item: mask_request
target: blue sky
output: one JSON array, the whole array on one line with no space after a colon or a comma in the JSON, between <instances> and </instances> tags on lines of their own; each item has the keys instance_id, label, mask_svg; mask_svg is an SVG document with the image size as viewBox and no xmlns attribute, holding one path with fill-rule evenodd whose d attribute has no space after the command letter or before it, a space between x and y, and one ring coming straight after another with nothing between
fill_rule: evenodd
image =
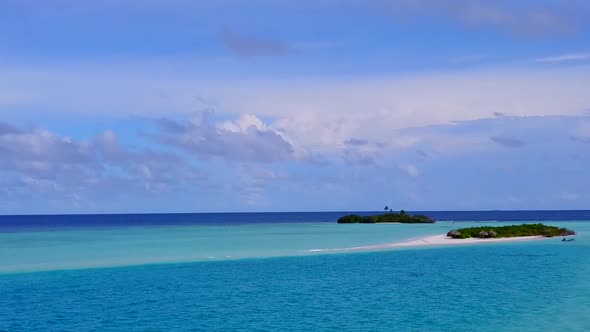
<instances>
[{"instance_id":1,"label":"blue sky","mask_svg":"<svg viewBox=\"0 0 590 332\"><path fill-rule=\"evenodd\" d=\"M0 213L60 213L373 210L385 205L410 210L548 209L586 209L590 204L590 13L588 1L377 0L373 1L190 1L186 0L104 1L57 0L49 2L10 0L0 3L0 197Z\"/></svg>"}]
</instances>

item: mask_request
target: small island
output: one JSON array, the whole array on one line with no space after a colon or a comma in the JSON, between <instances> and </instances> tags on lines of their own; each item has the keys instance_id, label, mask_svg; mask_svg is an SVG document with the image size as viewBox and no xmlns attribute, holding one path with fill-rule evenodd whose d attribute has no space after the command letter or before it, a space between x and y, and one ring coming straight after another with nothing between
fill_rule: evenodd
<instances>
[{"instance_id":1,"label":"small island","mask_svg":"<svg viewBox=\"0 0 590 332\"><path fill-rule=\"evenodd\" d=\"M403 209L399 213L395 213L391 211L383 214L379 215L362 216L353 214L341 217L336 221L339 223L343 223L347 224L354 223L434 223L435 221L429 217L424 215L415 215L407 214Z\"/></svg>"},{"instance_id":2,"label":"small island","mask_svg":"<svg viewBox=\"0 0 590 332\"><path fill-rule=\"evenodd\" d=\"M561 228L553 226L548 226L541 223L536 224L527 224L503 226L492 227L488 226L465 228L449 231L446 235L453 239L480 238L504 238L538 236L547 237L575 235L575 232L566 228Z\"/></svg>"}]
</instances>

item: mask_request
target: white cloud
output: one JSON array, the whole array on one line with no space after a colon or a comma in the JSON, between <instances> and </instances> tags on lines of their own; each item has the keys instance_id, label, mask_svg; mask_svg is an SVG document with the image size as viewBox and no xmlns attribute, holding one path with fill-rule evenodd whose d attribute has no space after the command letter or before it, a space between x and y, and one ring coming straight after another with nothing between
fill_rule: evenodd
<instances>
[{"instance_id":1,"label":"white cloud","mask_svg":"<svg viewBox=\"0 0 590 332\"><path fill-rule=\"evenodd\" d=\"M418 177L420 174L419 170L414 165L410 164L405 164L403 165L399 165L398 168L402 171L408 175L412 177Z\"/></svg>"},{"instance_id":2,"label":"white cloud","mask_svg":"<svg viewBox=\"0 0 590 332\"><path fill-rule=\"evenodd\" d=\"M244 114L239 118L233 121L224 121L217 124L216 125L218 129L223 130L234 132L245 132L251 127L258 130L268 130L268 128L264 122L256 116L251 114Z\"/></svg>"},{"instance_id":3,"label":"white cloud","mask_svg":"<svg viewBox=\"0 0 590 332\"><path fill-rule=\"evenodd\" d=\"M226 121L218 123L211 119L212 113L206 112L195 115L188 122L179 122L167 119L162 119L158 121L161 131L149 135L159 143L173 147L179 148L196 156L204 158L217 157L237 162L271 162L289 160L294 158L293 147L280 133L269 128L257 117L250 115L245 115L235 121Z\"/></svg>"}]
</instances>

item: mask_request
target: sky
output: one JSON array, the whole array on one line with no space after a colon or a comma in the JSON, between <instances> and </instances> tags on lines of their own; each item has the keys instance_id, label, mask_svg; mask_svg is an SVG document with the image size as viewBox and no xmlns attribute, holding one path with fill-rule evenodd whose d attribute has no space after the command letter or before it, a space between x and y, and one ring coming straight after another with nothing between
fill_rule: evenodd
<instances>
[{"instance_id":1,"label":"sky","mask_svg":"<svg viewBox=\"0 0 590 332\"><path fill-rule=\"evenodd\" d=\"M590 2L583 0L487 1L479 0L327 0L301 1L77 0L2 0L0 8L0 214L173 212L328 211L380 210L385 204L395 209L428 210L588 209L590 204Z\"/></svg>"}]
</instances>

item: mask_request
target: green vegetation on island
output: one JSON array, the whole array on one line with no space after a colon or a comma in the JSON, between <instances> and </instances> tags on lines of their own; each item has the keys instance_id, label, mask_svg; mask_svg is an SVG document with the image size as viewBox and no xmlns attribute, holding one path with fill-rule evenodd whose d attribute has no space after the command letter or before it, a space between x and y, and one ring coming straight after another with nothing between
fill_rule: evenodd
<instances>
[{"instance_id":1,"label":"green vegetation on island","mask_svg":"<svg viewBox=\"0 0 590 332\"><path fill-rule=\"evenodd\" d=\"M399 213L395 213L390 210L390 211L380 215L361 216L359 215L350 215L344 216L338 219L337 223L434 223L435 221L429 217L424 215L413 215L407 214L403 209ZM387 207L384 208L387 210Z\"/></svg>"},{"instance_id":2,"label":"green vegetation on island","mask_svg":"<svg viewBox=\"0 0 590 332\"><path fill-rule=\"evenodd\" d=\"M447 236L457 239L474 238L504 238L530 236L542 236L547 237L576 235L574 231L565 228L561 228L553 226L549 226L539 223L537 224L527 224L503 226L492 227L488 226L465 228L454 230L447 233Z\"/></svg>"}]
</instances>

